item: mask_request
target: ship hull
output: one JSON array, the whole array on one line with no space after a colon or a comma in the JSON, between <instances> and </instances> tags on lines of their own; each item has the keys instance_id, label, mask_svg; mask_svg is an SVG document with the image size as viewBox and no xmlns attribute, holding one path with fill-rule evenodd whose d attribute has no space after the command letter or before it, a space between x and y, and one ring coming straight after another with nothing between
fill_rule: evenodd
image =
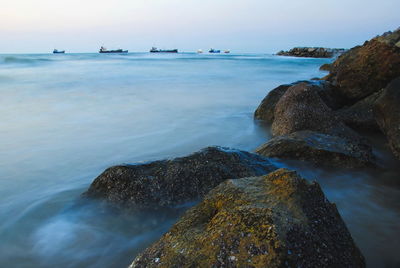
<instances>
[{"instance_id":1,"label":"ship hull","mask_svg":"<svg viewBox=\"0 0 400 268\"><path fill-rule=\"evenodd\" d=\"M128 50L111 50L107 51L99 51L99 53L107 53L105 54L112 53L120 54L123 53L128 53Z\"/></svg>"},{"instance_id":2,"label":"ship hull","mask_svg":"<svg viewBox=\"0 0 400 268\"><path fill-rule=\"evenodd\" d=\"M178 50L176 49L174 50L151 50L150 53L178 53Z\"/></svg>"}]
</instances>

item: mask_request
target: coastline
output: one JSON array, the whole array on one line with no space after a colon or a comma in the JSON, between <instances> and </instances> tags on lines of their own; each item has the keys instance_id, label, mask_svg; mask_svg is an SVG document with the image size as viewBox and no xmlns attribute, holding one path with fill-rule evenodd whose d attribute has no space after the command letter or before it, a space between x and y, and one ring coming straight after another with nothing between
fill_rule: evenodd
<instances>
[{"instance_id":1,"label":"coastline","mask_svg":"<svg viewBox=\"0 0 400 268\"><path fill-rule=\"evenodd\" d=\"M332 65L329 75L323 78L324 83L297 83L272 90L260 106L268 106L257 110L256 119L267 119L267 123L272 124L272 134L274 138L266 146L256 151L266 157L293 160L301 160L318 165L326 165L330 166L334 163L342 169L368 166L375 168L375 158L371 145L366 138L360 135L360 131L350 128L351 123L338 113L339 109L347 109L361 101L365 102L366 109L356 108L354 112L361 112L363 120L357 121L358 127L371 126L370 120L377 120L374 111L379 107L377 102L387 102L383 96L375 98L369 101L368 97L384 88L385 94L393 94L393 88L397 89L397 82L389 84L394 78L400 75L396 70L399 63L397 59L399 51L396 47L398 40L396 31L371 40L362 46L350 50L337 59ZM162 239L136 258L131 267L160 266L167 265L172 258L178 260L177 265L195 264L198 256L187 253L176 254L171 252L172 248L156 246L163 243ZM386 61L393 61L389 68L382 71L376 71L378 77L368 81L362 80L362 72L370 72L368 68L381 68L381 66L371 66L368 61L362 60L364 47L368 51L368 45L381 50L375 50L371 54L381 59L380 53L391 51L395 56L388 56ZM294 249L287 245L283 248L271 248L243 258L248 258L255 267L267 263L265 258L263 263L251 258L254 256L263 256L270 252L287 251L276 259L269 260L271 265L277 265L286 261L295 264L300 264L300 259L290 253ZM238 256L222 253L223 245L233 242L226 241L214 250L219 251L222 255L216 258L207 254L202 256L207 258L217 266L226 264L235 265ZM383 124L378 122L379 128L374 130L384 132L389 139L393 152L397 155L397 134L390 124ZM353 68L350 61L356 61L359 67L361 61L361 72L359 77L347 77L348 68ZM142 175L133 174L124 179L134 182L141 177L154 176L153 171L147 171ZM353 260L362 259L357 263L350 266L361 267L365 266L362 256L357 256L357 252L351 249ZM183 239L180 232L166 233L176 244ZM339 257L335 256L324 263L320 263L320 267L329 267L335 264ZM320 258L310 255L301 261L310 265ZM117 198L118 191L109 193L112 199L123 200L130 197ZM380 114L380 118L387 118L394 114L383 110ZM211 158L207 163L219 165L221 160ZM184 216L171 230L176 230L181 223L187 221ZM339 243L333 235L328 241L334 245ZM232 234L237 239L241 242L240 233ZM173 183L170 187L178 187L175 191L179 190L179 183ZM348 251L348 247L343 247L338 254ZM202 224L210 224L208 231L213 230L213 222ZM186 179L202 179L202 174L199 178L192 176ZM160 186L148 190L157 192ZM185 214L195 213L196 207ZM109 178L114 180L116 175L110 174ZM354 54L359 57L360 61L354 60ZM269 238L258 243L273 241ZM228 219L231 212L225 211ZM266 112L270 113L265 117L261 116ZM383 66L388 66L388 62L383 62ZM291 215L296 222L297 216ZM309 131L306 136L302 131ZM114 188L109 186L104 191ZM177 168L183 173L185 169ZM200 197L204 196L207 192L203 192ZM270 204L272 210L277 209ZM198 239L204 239L200 234ZM304 148L304 141L308 142ZM212 194L205 199L212 198ZM346 228L340 232L347 232ZM360 89L367 88L366 92ZM130 194L139 194L136 191ZM395 117L392 122L397 122ZM327 144L332 146L323 146Z\"/></svg>"}]
</instances>

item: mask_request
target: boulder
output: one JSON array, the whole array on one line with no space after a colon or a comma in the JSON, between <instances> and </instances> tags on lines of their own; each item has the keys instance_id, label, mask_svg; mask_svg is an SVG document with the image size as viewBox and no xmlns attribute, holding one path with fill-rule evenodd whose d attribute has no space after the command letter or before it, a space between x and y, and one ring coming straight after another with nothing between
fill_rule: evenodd
<instances>
[{"instance_id":1,"label":"boulder","mask_svg":"<svg viewBox=\"0 0 400 268\"><path fill-rule=\"evenodd\" d=\"M336 116L341 120L347 125L354 129L358 130L379 131L379 128L375 118L373 108L376 101L382 92L382 90L380 90L363 99L348 107L344 107L336 111L335 112Z\"/></svg>"},{"instance_id":2,"label":"boulder","mask_svg":"<svg viewBox=\"0 0 400 268\"><path fill-rule=\"evenodd\" d=\"M337 118L332 111L321 98L319 94L320 87L304 83L299 83L289 88L280 99L276 105L274 113L274 120L272 126L272 134L275 136L284 135L303 130L309 130L331 135L336 136L353 139L359 139L358 134L353 131Z\"/></svg>"},{"instance_id":3,"label":"boulder","mask_svg":"<svg viewBox=\"0 0 400 268\"><path fill-rule=\"evenodd\" d=\"M94 198L99 198L105 200L111 204L125 208L154 208L166 206L171 206L198 199L204 196L210 190L225 180L230 179L262 175L276 169L267 158L254 154L248 152L218 147L209 147L200 151L185 157L176 158L171 160L164 160L141 164L116 166L106 169L102 174L95 179L84 196Z\"/></svg>"},{"instance_id":4,"label":"boulder","mask_svg":"<svg viewBox=\"0 0 400 268\"><path fill-rule=\"evenodd\" d=\"M262 101L256 110L253 117L257 120L261 120L271 124L274 120L274 115L275 107L278 102L288 89L293 86L301 83L305 83L313 86L317 91L319 95L328 106L332 108L336 108L341 106L333 95L330 85L326 81L316 80L307 80L299 81L289 84L284 84L277 87L270 91L267 95Z\"/></svg>"},{"instance_id":5,"label":"boulder","mask_svg":"<svg viewBox=\"0 0 400 268\"><path fill-rule=\"evenodd\" d=\"M335 206L326 199L320 187L316 182L310 183L294 172L284 169L280 169L265 176L228 180L221 184L210 192L201 203L187 211L184 215L162 238L136 257L129 268L146 267L303 267L365 267L365 261L360 251L355 244Z\"/></svg>"},{"instance_id":6,"label":"boulder","mask_svg":"<svg viewBox=\"0 0 400 268\"><path fill-rule=\"evenodd\" d=\"M373 156L371 147L365 144L342 138L311 131L301 131L273 138L255 150L256 152L264 156L269 157L306 161L319 165L335 167L355 168L360 167L371 167L375 166L374 158Z\"/></svg>"},{"instance_id":7,"label":"boulder","mask_svg":"<svg viewBox=\"0 0 400 268\"><path fill-rule=\"evenodd\" d=\"M325 78L335 86L335 92L351 104L383 88L392 80L400 75L400 49L396 44L400 39L400 29L392 33L387 33L382 36L374 38L366 42L362 46L358 46L341 55L331 66L330 74Z\"/></svg>"},{"instance_id":8,"label":"boulder","mask_svg":"<svg viewBox=\"0 0 400 268\"><path fill-rule=\"evenodd\" d=\"M386 136L390 147L395 156L400 160L400 76L391 82L383 91L379 98L375 101L374 111L377 123L382 131Z\"/></svg>"}]
</instances>

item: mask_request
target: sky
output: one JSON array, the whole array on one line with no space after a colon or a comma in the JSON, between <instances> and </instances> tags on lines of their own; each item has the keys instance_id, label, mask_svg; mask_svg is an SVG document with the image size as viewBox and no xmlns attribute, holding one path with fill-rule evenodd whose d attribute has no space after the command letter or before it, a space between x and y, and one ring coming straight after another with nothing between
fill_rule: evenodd
<instances>
[{"instance_id":1,"label":"sky","mask_svg":"<svg viewBox=\"0 0 400 268\"><path fill-rule=\"evenodd\" d=\"M0 0L0 53L46 53L55 48L69 52L96 52L102 44L110 49L121 48L133 51L148 51L153 45L162 48L177 48L181 51L195 51L200 48L204 50L211 48L229 49L233 52L254 52L271 53L297 46L352 47L388 30L394 30L400 26L399 12L400 8L400 0L222 0L62 0Z\"/></svg>"}]
</instances>

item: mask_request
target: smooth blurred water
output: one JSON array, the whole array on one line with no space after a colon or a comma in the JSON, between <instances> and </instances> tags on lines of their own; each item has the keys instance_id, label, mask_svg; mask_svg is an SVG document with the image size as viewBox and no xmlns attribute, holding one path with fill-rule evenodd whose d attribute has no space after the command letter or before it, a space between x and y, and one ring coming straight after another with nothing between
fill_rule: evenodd
<instances>
[{"instance_id":1,"label":"smooth blurred water","mask_svg":"<svg viewBox=\"0 0 400 268\"><path fill-rule=\"evenodd\" d=\"M184 155L210 145L222 145L251 151L269 138L268 130L253 122L253 112L268 91L280 84L323 76L318 67L329 60L282 57L258 54L202 55L188 53L172 54L129 53L125 55L82 54L0 55L0 267L125 267L139 251L155 240L173 224L184 208L171 209L162 215L149 212L127 215L121 214L94 203L82 203L79 196L105 168L117 164L151 160ZM361 175L348 174L342 179L336 175L331 181L341 181L340 187L333 183L321 183L330 200L336 203L357 242L364 252L385 247L374 232L381 231L380 237L384 240L399 234L392 225L400 219L398 206L377 202L367 194L360 194L359 187L370 193L382 187L379 178L371 185L363 182L371 175L362 173ZM368 254L367 258L381 265L400 260L390 252L382 258ZM398 182L390 193L384 192L398 202ZM321 173L312 169L306 169L311 178ZM368 234L365 219L370 221L373 231ZM383 212L382 218L376 219L376 211ZM360 198L356 202L350 197L354 195Z\"/></svg>"}]
</instances>

